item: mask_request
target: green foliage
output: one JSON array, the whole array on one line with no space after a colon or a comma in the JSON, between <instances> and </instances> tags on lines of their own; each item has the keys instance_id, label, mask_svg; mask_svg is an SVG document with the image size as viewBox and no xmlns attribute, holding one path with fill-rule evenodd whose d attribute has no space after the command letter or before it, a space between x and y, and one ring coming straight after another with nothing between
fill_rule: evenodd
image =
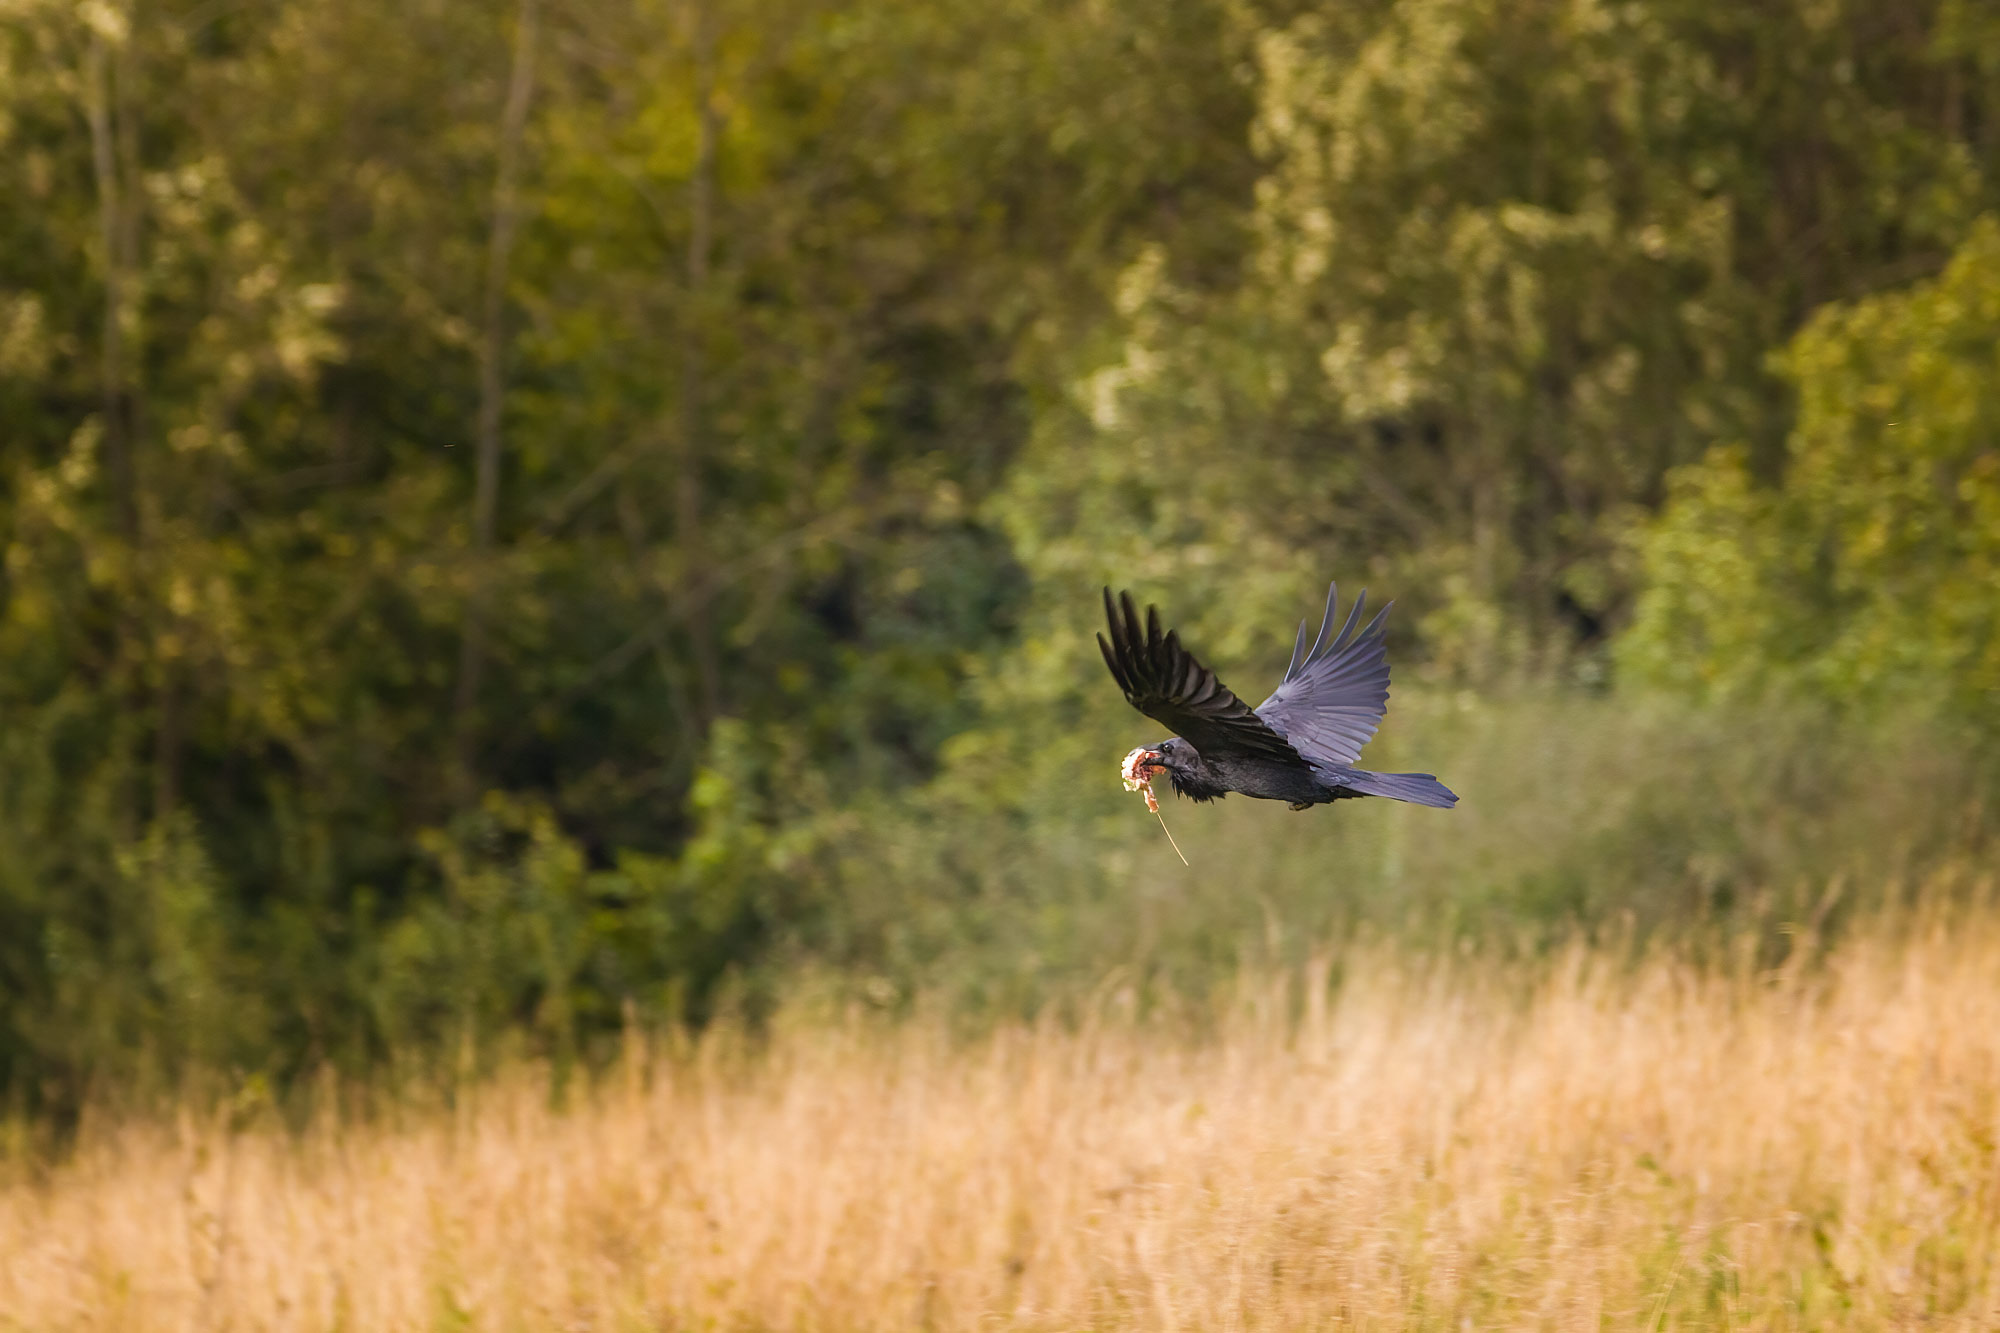
<instances>
[{"instance_id":1,"label":"green foliage","mask_svg":"<svg viewBox=\"0 0 2000 1333\"><path fill-rule=\"evenodd\" d=\"M950 979L963 1004L1028 1006L1117 962L1199 989L1231 965L1245 938L1420 916L1454 929L1699 915L1732 893L1874 855L1858 840L1822 856L1802 810L1874 831L1855 790L1809 778L1863 753L1800 722L1765 754L1733 744L1728 713L1679 729L1636 694L1603 701L1605 648L1643 587L1625 674L1729 696L1783 678L1833 700L1929 698L1972 713L1993 689L1990 468L1993 229L1972 220L2000 205L2000 34L1973 4L1372 0L1351 4L1010 0L841 7L818 0L360 0L344 5L14 0L0 36L0 1089L21 1105L73 1106L111 1086L490 1054L509 1041L584 1059L625 1025L757 1007L805 966L833 964L881 1004ZM1090 643L1100 583L1134 586L1253 695L1329 575L1395 592L1398 681L1423 680L1368 757L1514 795L1454 813L1447 844L1413 811L1270 823L1234 809L1176 821L1198 869L1172 867L1109 773L1136 734ZM1593 789L1520 783L1517 756L1544 743L1516 715L1575 736L1535 771L1589 770ZM1975 757L1906 761L1913 793L1979 789ZM1606 757L1619 746L1669 757L1643 782Z\"/></svg>"},{"instance_id":2,"label":"green foliage","mask_svg":"<svg viewBox=\"0 0 2000 1333\"><path fill-rule=\"evenodd\" d=\"M1938 277L1904 290L1826 308L1795 339L1780 362L1798 390L1798 416L1777 485L1759 484L1741 449L1722 448L1678 477L1672 503L1640 542L1649 582L1623 656L1633 674L1715 694L1747 695L1783 688L1842 702L1907 704L1914 699L1988 727L2000 678L2000 461L1993 451L2000 415L2000 223L1982 221Z\"/></svg>"},{"instance_id":3,"label":"green foliage","mask_svg":"<svg viewBox=\"0 0 2000 1333\"><path fill-rule=\"evenodd\" d=\"M1118 317L1101 333L1096 368L1075 378L1070 412L1044 414L1024 518L1040 539L1022 548L1037 578L1086 572L1092 554L1200 604L1219 594L1239 635L1308 597L1329 568L1407 590L1435 666L1478 684L1561 653L1568 629L1595 643L1624 612L1633 585L1623 537L1675 465L1693 461L1717 437L1743 440L1761 458L1780 447L1790 402L1764 363L1805 312L1826 299L1899 281L1946 253L1994 193L1994 143L1962 134L1971 46L1926 40L1928 19L1906 7L1652 3L1632 5L1416 0L1244 15L1258 98L1251 134L1261 167L1239 257L1221 266L1161 246L1122 274ZM1236 570L1266 579L1245 597Z\"/></svg>"},{"instance_id":4,"label":"green foliage","mask_svg":"<svg viewBox=\"0 0 2000 1333\"><path fill-rule=\"evenodd\" d=\"M983 762L983 740L956 757L951 776L841 832L842 859L804 867L829 879L845 933L819 945L864 995L935 995L965 1014L1032 1013L1052 999L1084 995L1113 976L1151 1003L1171 1003L1227 985L1241 962L1296 964L1329 942L1357 935L1502 955L1545 951L1585 932L1611 945L1640 943L1663 931L1715 932L1782 956L1788 932L1809 919L1832 925L1982 857L1999 831L1990 755L1951 732L1907 715L1836 725L1823 708L1798 703L1692 710L1670 693L1586 696L1540 690L1501 695L1399 688L1388 724L1367 755L1384 768L1436 767L1464 797L1450 814L1373 800L1294 815L1268 803L1232 799L1205 808L1163 797L1162 811L1192 865L1183 866L1142 804L1113 781L1116 755L1155 732L1114 705L1094 714L1024 774Z\"/></svg>"}]
</instances>

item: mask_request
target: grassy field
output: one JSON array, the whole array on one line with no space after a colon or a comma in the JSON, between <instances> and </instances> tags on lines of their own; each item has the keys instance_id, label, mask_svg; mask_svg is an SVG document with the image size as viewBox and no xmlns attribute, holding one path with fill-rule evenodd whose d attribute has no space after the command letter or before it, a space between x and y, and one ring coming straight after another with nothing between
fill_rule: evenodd
<instances>
[{"instance_id":1,"label":"grassy field","mask_svg":"<svg viewBox=\"0 0 2000 1333\"><path fill-rule=\"evenodd\" d=\"M2000 919L1964 908L1908 912L1851 931L1816 964L1771 972L1662 954L1633 967L1578 949L1533 972L1359 950L1295 976L1244 984L1205 1022L1134 1018L1114 981L1082 1024L1041 1023L956 1042L925 1021L788 1019L760 1043L717 1034L690 1050L641 1056L559 1108L529 1071L493 1081L453 1108L325 1118L302 1134L200 1114L93 1124L57 1167L16 1162L0 1194L0 1329L627 1329L2000 1328Z\"/></svg>"}]
</instances>

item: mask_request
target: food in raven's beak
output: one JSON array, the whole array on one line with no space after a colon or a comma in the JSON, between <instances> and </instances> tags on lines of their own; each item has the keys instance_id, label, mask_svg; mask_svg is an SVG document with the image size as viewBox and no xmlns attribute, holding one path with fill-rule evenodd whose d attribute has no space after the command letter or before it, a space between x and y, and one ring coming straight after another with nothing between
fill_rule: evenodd
<instances>
[{"instance_id":1,"label":"food in raven's beak","mask_svg":"<svg viewBox=\"0 0 2000 1333\"><path fill-rule=\"evenodd\" d=\"M1159 816L1158 800L1151 786L1152 779L1158 774L1167 771L1166 766L1158 762L1162 757L1159 751L1142 746L1128 753L1121 762L1120 773L1125 789L1142 791L1149 810L1160 818L1161 826L1174 850L1185 865L1189 863L1166 827L1163 816Z\"/></svg>"},{"instance_id":2,"label":"food in raven's beak","mask_svg":"<svg viewBox=\"0 0 2000 1333\"><path fill-rule=\"evenodd\" d=\"M1158 799L1150 786L1152 776L1163 769L1156 762L1160 757L1158 752L1143 745L1128 753L1121 762L1120 775L1126 790L1137 790L1143 792L1149 811L1158 812Z\"/></svg>"}]
</instances>

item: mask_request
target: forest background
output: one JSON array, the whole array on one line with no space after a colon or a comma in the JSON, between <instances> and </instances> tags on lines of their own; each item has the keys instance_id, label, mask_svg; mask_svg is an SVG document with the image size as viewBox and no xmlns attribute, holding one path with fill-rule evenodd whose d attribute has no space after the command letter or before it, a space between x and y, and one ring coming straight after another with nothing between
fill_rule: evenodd
<instances>
[{"instance_id":1,"label":"forest background","mask_svg":"<svg viewBox=\"0 0 2000 1333\"><path fill-rule=\"evenodd\" d=\"M319 1069L431 1078L524 1049L563 1065L608 1053L633 1023L663 1029L810 993L891 1011L932 1004L973 1023L1120 984L1148 1005L1201 996L1242 964L1358 934L1519 954L1564 938L1723 933L1776 954L1860 904L1992 848L2000 616L2000 15L1972 0L1341 0L885 0L348 0L347 4L3 0L0 36L0 1097L31 1116L213 1078L282 1092ZM1123 705L1090 643L1103 583L1152 599L1239 692L1260 699L1329 579L1391 597L1396 696L1370 766L1435 771L1465 797L1458 810L1167 807L1191 869L1114 778L1118 756L1158 731Z\"/></svg>"}]
</instances>

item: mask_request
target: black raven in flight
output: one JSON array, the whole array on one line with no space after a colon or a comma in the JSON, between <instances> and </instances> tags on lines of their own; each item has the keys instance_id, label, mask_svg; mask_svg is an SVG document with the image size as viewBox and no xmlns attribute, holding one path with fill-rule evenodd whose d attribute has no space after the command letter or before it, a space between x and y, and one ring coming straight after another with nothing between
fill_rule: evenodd
<instances>
[{"instance_id":1,"label":"black raven in flight","mask_svg":"<svg viewBox=\"0 0 2000 1333\"><path fill-rule=\"evenodd\" d=\"M1277 690L1253 711L1180 645L1176 632L1162 634L1157 608L1148 607L1143 629L1130 593L1103 592L1111 640L1097 636L1106 662L1130 704L1174 731L1178 737L1133 750L1124 763L1128 786L1143 786L1163 770L1179 795L1204 802L1232 793L1289 801L1294 810L1351 797L1378 796L1434 807L1451 807L1458 797L1429 774L1376 773L1351 766L1385 714L1389 676L1383 637L1387 606L1357 632L1367 593L1357 600L1337 635L1332 635L1338 587L1330 589L1323 624L1309 652L1302 621L1291 662Z\"/></svg>"}]
</instances>

